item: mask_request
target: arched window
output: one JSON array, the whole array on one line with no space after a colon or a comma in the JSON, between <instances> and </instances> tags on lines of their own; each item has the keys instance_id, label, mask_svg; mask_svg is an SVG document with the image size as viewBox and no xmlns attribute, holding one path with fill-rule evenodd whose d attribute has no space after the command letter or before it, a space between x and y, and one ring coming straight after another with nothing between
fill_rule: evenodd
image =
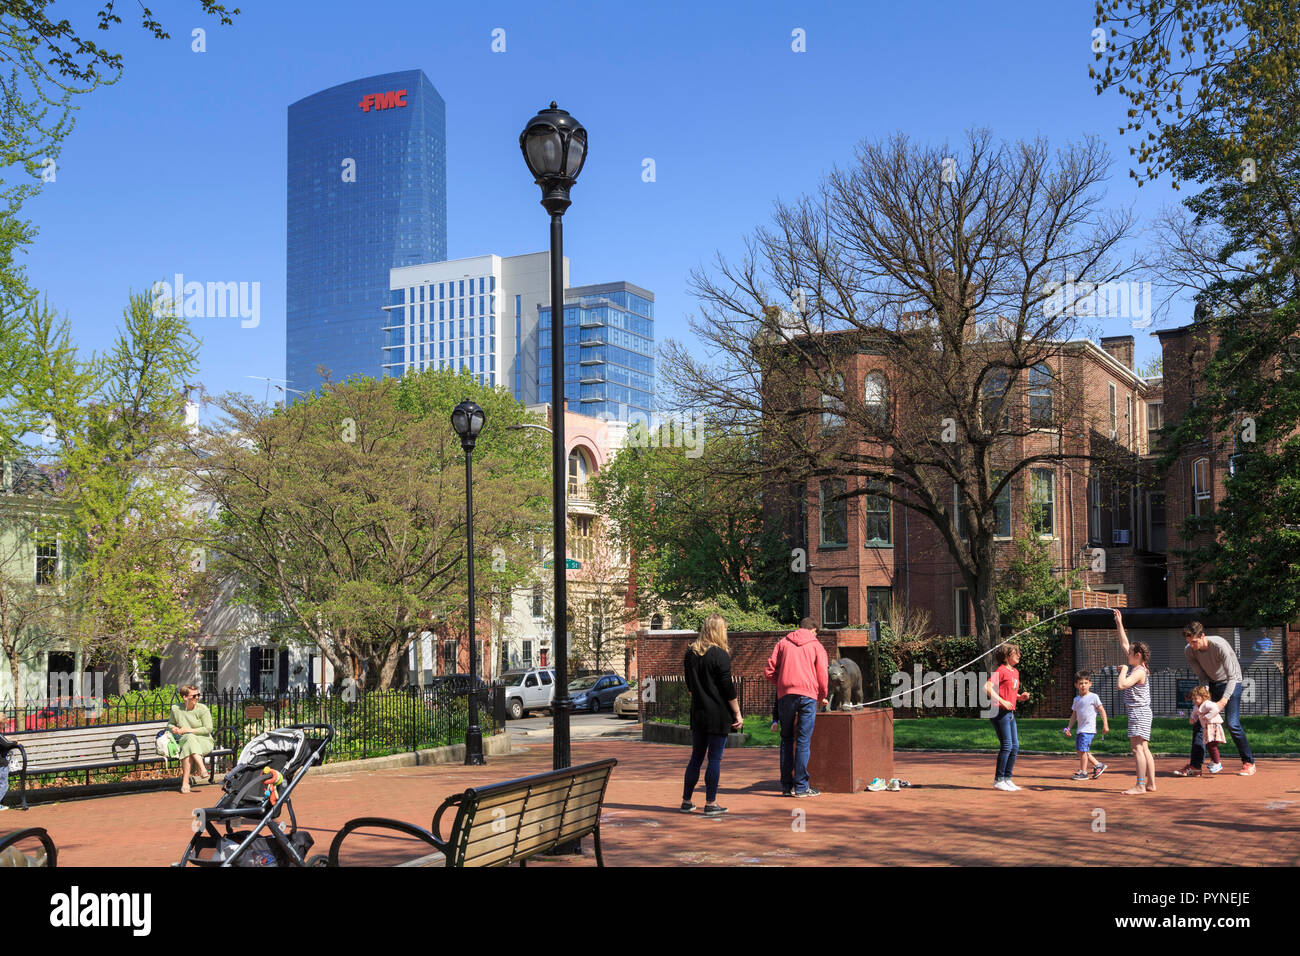
<instances>
[{"instance_id":1,"label":"arched window","mask_svg":"<svg viewBox=\"0 0 1300 956\"><path fill-rule=\"evenodd\" d=\"M587 482L594 470L586 452L580 448L574 448L570 453L568 459L568 486L567 493L570 498L587 498Z\"/></svg>"},{"instance_id":2,"label":"arched window","mask_svg":"<svg viewBox=\"0 0 1300 956\"><path fill-rule=\"evenodd\" d=\"M869 417L883 427L887 422L889 415L889 395L887 378L882 372L873 371L866 375L864 383L864 404Z\"/></svg>"},{"instance_id":3,"label":"arched window","mask_svg":"<svg viewBox=\"0 0 1300 956\"><path fill-rule=\"evenodd\" d=\"M650 630L656 630L663 629L663 618L661 614L655 613L657 614L652 615L650 622Z\"/></svg>"},{"instance_id":4,"label":"arched window","mask_svg":"<svg viewBox=\"0 0 1300 956\"><path fill-rule=\"evenodd\" d=\"M1029 391L1029 426L1034 427L1049 427L1054 423L1052 385L1053 379L1050 367L1045 363L1039 363L1031 368L1028 375Z\"/></svg>"}]
</instances>

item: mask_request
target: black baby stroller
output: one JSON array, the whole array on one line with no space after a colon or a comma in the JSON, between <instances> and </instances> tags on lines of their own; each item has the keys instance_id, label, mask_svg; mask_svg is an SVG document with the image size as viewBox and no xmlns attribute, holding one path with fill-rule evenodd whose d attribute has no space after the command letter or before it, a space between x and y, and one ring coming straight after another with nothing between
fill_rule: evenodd
<instances>
[{"instance_id":1,"label":"black baby stroller","mask_svg":"<svg viewBox=\"0 0 1300 956\"><path fill-rule=\"evenodd\" d=\"M236 765L223 779L223 795L215 808L195 809L195 834L177 866L304 866L313 841L309 833L299 830L292 804L292 791L311 766L322 762L325 750L333 735L331 726L323 724L296 724L257 735L241 751ZM235 825L240 821L257 821L251 830L235 830ZM287 832L277 820L287 808L289 819ZM224 823L224 833L219 830L217 824Z\"/></svg>"}]
</instances>

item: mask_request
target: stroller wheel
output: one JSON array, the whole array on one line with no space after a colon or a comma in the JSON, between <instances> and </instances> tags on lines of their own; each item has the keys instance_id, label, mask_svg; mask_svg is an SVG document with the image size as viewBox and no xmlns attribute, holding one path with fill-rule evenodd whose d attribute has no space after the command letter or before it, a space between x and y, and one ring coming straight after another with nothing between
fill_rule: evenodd
<instances>
[{"instance_id":1,"label":"stroller wheel","mask_svg":"<svg viewBox=\"0 0 1300 956\"><path fill-rule=\"evenodd\" d=\"M329 859L328 854L321 853L310 856L306 860L306 866L311 867L329 867Z\"/></svg>"}]
</instances>

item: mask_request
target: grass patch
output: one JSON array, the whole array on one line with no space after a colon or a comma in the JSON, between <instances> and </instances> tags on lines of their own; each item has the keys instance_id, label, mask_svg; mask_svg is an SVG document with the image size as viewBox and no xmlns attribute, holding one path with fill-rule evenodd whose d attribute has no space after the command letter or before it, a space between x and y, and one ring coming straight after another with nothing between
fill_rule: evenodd
<instances>
[{"instance_id":1,"label":"grass patch","mask_svg":"<svg viewBox=\"0 0 1300 956\"><path fill-rule=\"evenodd\" d=\"M980 718L937 717L932 718L896 719L893 724L895 749L978 750L996 750L999 743L988 720ZM1300 753L1300 717L1247 716L1241 720L1255 754ZM1075 740L1060 733L1068 718L1028 718L1016 720L1021 749L1066 754L1074 754ZM1151 745L1154 752L1190 753L1191 728L1186 718L1154 719ZM1091 749L1094 754L1121 755L1129 753L1126 717L1111 717L1111 732L1105 739L1095 738ZM768 716L745 717L744 732L750 736L747 746L772 747L779 745L779 732L772 732ZM1225 760L1236 759L1236 750L1230 738L1220 747ZM680 719L678 723L689 724L689 719Z\"/></svg>"}]
</instances>

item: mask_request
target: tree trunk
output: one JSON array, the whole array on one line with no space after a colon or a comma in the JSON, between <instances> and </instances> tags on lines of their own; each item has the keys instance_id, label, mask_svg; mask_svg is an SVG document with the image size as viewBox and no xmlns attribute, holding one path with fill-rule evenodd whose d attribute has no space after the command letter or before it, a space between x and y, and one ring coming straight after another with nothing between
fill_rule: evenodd
<instances>
[{"instance_id":1,"label":"tree trunk","mask_svg":"<svg viewBox=\"0 0 1300 956\"><path fill-rule=\"evenodd\" d=\"M132 658L129 651L123 650L117 656L116 677L117 693L120 697L130 691L130 683Z\"/></svg>"},{"instance_id":2,"label":"tree trunk","mask_svg":"<svg viewBox=\"0 0 1300 956\"><path fill-rule=\"evenodd\" d=\"M1000 641L1000 617L997 605L995 589L996 579L992 567L981 567L976 574L973 587L971 591L976 639L980 650L987 651Z\"/></svg>"},{"instance_id":3,"label":"tree trunk","mask_svg":"<svg viewBox=\"0 0 1300 956\"><path fill-rule=\"evenodd\" d=\"M14 689L14 705L16 712L21 710L24 704L25 696L20 680L20 660L16 653L12 655L8 655L12 685ZM22 724L16 720L14 729L22 729Z\"/></svg>"}]
</instances>

